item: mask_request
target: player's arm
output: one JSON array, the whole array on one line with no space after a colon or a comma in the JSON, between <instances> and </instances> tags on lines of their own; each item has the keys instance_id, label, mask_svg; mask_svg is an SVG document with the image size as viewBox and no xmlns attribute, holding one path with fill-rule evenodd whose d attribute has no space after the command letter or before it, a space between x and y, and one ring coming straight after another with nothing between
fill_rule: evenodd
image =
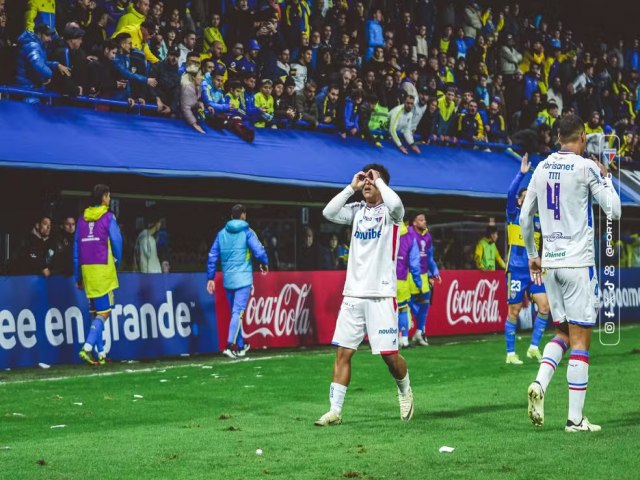
<instances>
[{"instance_id":1,"label":"player's arm","mask_svg":"<svg viewBox=\"0 0 640 480\"><path fill-rule=\"evenodd\" d=\"M498 251L496 247L495 260L499 267L503 269L504 270L506 270L506 266L500 254L499 249Z\"/></svg>"},{"instance_id":2,"label":"player's arm","mask_svg":"<svg viewBox=\"0 0 640 480\"><path fill-rule=\"evenodd\" d=\"M248 228L247 233L247 244L254 258L256 258L259 263L264 266L268 266L268 256L266 250L257 237L254 231Z\"/></svg>"},{"instance_id":3,"label":"player's arm","mask_svg":"<svg viewBox=\"0 0 640 480\"><path fill-rule=\"evenodd\" d=\"M507 193L507 214L515 214L517 209L517 195L520 184L522 180L530 168L530 163L528 160L528 154L525 153L521 160L521 165L519 171L513 180L511 184Z\"/></svg>"},{"instance_id":4,"label":"player's arm","mask_svg":"<svg viewBox=\"0 0 640 480\"><path fill-rule=\"evenodd\" d=\"M123 248L123 242L121 233L115 217L116 216L112 216L111 221L109 227L109 237L111 248L112 254L114 258L116 269L121 265Z\"/></svg>"},{"instance_id":5,"label":"player's arm","mask_svg":"<svg viewBox=\"0 0 640 480\"><path fill-rule=\"evenodd\" d=\"M417 288L422 291L421 265L420 252L418 242L414 239L411 247L409 253L409 266L412 277Z\"/></svg>"},{"instance_id":6,"label":"player's arm","mask_svg":"<svg viewBox=\"0 0 640 480\"><path fill-rule=\"evenodd\" d=\"M621 202L613 184L611 176L604 165L595 160L596 165L601 170L598 172L595 167L589 166L587 169L587 180L589 187L591 193L595 198L602 211L606 214L610 213L613 220L619 220L621 216ZM608 213L609 204L611 209Z\"/></svg>"},{"instance_id":7,"label":"player's arm","mask_svg":"<svg viewBox=\"0 0 640 480\"><path fill-rule=\"evenodd\" d=\"M352 195L364 186L365 173L360 171L354 175L352 182L342 191L333 198L326 206L323 210L323 215L326 219L335 223L349 225L353 224L354 214L354 209L346 206L346 203Z\"/></svg>"},{"instance_id":8,"label":"player's arm","mask_svg":"<svg viewBox=\"0 0 640 480\"><path fill-rule=\"evenodd\" d=\"M528 187L527 193L520 212L520 224L522 233L529 259L539 258L539 253L536 247L534 235L534 216L538 210L538 206L536 190L536 176L534 174Z\"/></svg>"},{"instance_id":9,"label":"player's arm","mask_svg":"<svg viewBox=\"0 0 640 480\"><path fill-rule=\"evenodd\" d=\"M397 147L402 147L402 143L397 133L397 127L402 111L402 106L399 108L394 108L390 113L389 132L393 140Z\"/></svg>"},{"instance_id":10,"label":"player's arm","mask_svg":"<svg viewBox=\"0 0 640 480\"><path fill-rule=\"evenodd\" d=\"M219 238L217 234L216 237L212 245L208 254L207 263L207 279L212 281L215 279L217 263L220 256L220 249Z\"/></svg>"},{"instance_id":11,"label":"player's arm","mask_svg":"<svg viewBox=\"0 0 640 480\"><path fill-rule=\"evenodd\" d=\"M375 186L377 187L381 194L383 201L389 210L392 220L396 223L402 222L404 215L404 207L400 198L390 187L386 185L383 179L378 174L374 181Z\"/></svg>"},{"instance_id":12,"label":"player's arm","mask_svg":"<svg viewBox=\"0 0 640 480\"><path fill-rule=\"evenodd\" d=\"M428 250L427 254L428 270L429 276L437 278L440 277L439 269L435 261L434 248L432 245Z\"/></svg>"}]
</instances>

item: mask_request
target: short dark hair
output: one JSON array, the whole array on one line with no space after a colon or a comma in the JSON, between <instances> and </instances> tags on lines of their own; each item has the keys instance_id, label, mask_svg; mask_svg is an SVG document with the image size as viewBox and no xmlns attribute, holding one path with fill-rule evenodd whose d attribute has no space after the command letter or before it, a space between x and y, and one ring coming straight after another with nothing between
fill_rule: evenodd
<instances>
[{"instance_id":1,"label":"short dark hair","mask_svg":"<svg viewBox=\"0 0 640 480\"><path fill-rule=\"evenodd\" d=\"M370 170L375 170L379 172L380 176L388 186L390 183L390 175L387 169L383 165L379 164L371 163L373 164L368 164L363 167L362 171L366 173Z\"/></svg>"},{"instance_id":2,"label":"short dark hair","mask_svg":"<svg viewBox=\"0 0 640 480\"><path fill-rule=\"evenodd\" d=\"M237 204L232 207L231 212L231 217L234 219L240 219L242 215L242 214L246 214L247 210L245 206L242 204Z\"/></svg>"},{"instance_id":3,"label":"short dark hair","mask_svg":"<svg viewBox=\"0 0 640 480\"><path fill-rule=\"evenodd\" d=\"M110 187L104 184L98 184L93 187L91 195L91 199L92 205L102 205L102 200L105 194L110 193Z\"/></svg>"},{"instance_id":4,"label":"short dark hair","mask_svg":"<svg viewBox=\"0 0 640 480\"><path fill-rule=\"evenodd\" d=\"M103 51L105 49L111 50L119 48L118 47L118 43L111 39L110 39L103 41L102 47Z\"/></svg>"},{"instance_id":5,"label":"short dark hair","mask_svg":"<svg viewBox=\"0 0 640 480\"><path fill-rule=\"evenodd\" d=\"M498 230L496 226L488 226L486 230L486 235L489 236L490 236L495 233L498 233Z\"/></svg>"},{"instance_id":6,"label":"short dark hair","mask_svg":"<svg viewBox=\"0 0 640 480\"><path fill-rule=\"evenodd\" d=\"M156 31L157 27L156 23L152 20L147 19L141 23L140 27L146 29L149 33L153 33Z\"/></svg>"},{"instance_id":7,"label":"short dark hair","mask_svg":"<svg viewBox=\"0 0 640 480\"><path fill-rule=\"evenodd\" d=\"M584 124L580 117L574 114L569 114L558 119L558 131L560 142L564 143L576 141L581 133L584 131Z\"/></svg>"},{"instance_id":8,"label":"short dark hair","mask_svg":"<svg viewBox=\"0 0 640 480\"><path fill-rule=\"evenodd\" d=\"M192 30L188 29L182 33L182 39L183 39L192 34L195 35L196 35L196 32Z\"/></svg>"},{"instance_id":9,"label":"short dark hair","mask_svg":"<svg viewBox=\"0 0 640 480\"><path fill-rule=\"evenodd\" d=\"M125 32L121 32L113 39L119 44L125 40L126 40L132 37L131 36L130 34Z\"/></svg>"},{"instance_id":10,"label":"short dark hair","mask_svg":"<svg viewBox=\"0 0 640 480\"><path fill-rule=\"evenodd\" d=\"M195 51L189 52L187 53L186 58L200 58L200 54L194 50Z\"/></svg>"}]
</instances>

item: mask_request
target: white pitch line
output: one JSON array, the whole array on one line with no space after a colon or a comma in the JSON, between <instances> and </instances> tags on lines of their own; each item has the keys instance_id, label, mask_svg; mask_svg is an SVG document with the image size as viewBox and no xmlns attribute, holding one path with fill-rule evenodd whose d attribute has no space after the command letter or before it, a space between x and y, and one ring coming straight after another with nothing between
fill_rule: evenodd
<instances>
[{"instance_id":1,"label":"white pitch line","mask_svg":"<svg viewBox=\"0 0 640 480\"><path fill-rule=\"evenodd\" d=\"M118 375L124 374L147 373L178 368L202 368L205 364L201 363L197 364L174 365L166 365L154 367L150 367L133 370L122 370L118 371L73 375L22 380L10 381L0 381L0 386L40 382L52 382L61 381L69 379L85 378ZM249 358L220 362L215 365L234 364L245 362L253 362L297 356L292 354L277 355ZM327 353L323 353L320 355L327 355Z\"/></svg>"}]
</instances>

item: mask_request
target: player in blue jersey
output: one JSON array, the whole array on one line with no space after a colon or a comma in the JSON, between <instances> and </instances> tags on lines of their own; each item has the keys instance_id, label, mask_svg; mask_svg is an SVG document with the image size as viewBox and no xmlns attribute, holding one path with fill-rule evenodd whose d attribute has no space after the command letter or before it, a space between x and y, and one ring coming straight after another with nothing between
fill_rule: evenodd
<instances>
[{"instance_id":1,"label":"player in blue jersey","mask_svg":"<svg viewBox=\"0 0 640 480\"><path fill-rule=\"evenodd\" d=\"M520 170L514 179L508 191L506 217L508 242L509 246L507 264L508 314L505 324L506 353L506 364L522 365L522 363L515 351L517 321L527 292L538 307L538 312L534 323L531 343L527 351L527 358L541 360L542 356L539 348L539 344L546 327L550 309L544 285L535 285L531 279L527 253L520 225L520 215L521 207L527 192L526 188L519 189L522 180L531 167L526 153L522 158ZM534 218L536 246L540 249L540 222L537 213Z\"/></svg>"}]
</instances>

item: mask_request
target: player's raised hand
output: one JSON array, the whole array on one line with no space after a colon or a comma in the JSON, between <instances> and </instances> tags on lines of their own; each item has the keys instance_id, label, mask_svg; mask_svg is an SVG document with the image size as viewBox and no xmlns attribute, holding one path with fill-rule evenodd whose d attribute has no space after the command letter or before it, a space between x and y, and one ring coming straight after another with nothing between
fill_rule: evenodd
<instances>
[{"instance_id":1,"label":"player's raised hand","mask_svg":"<svg viewBox=\"0 0 640 480\"><path fill-rule=\"evenodd\" d=\"M207 292L211 295L213 295L215 291L215 281L213 280L209 280L207 283Z\"/></svg>"},{"instance_id":2,"label":"player's raised hand","mask_svg":"<svg viewBox=\"0 0 640 480\"><path fill-rule=\"evenodd\" d=\"M263 264L259 265L260 270L262 275L267 275L269 271L269 269L268 265L261 265Z\"/></svg>"},{"instance_id":3,"label":"player's raised hand","mask_svg":"<svg viewBox=\"0 0 640 480\"><path fill-rule=\"evenodd\" d=\"M352 180L351 184L350 184L354 191L357 191L361 190L364 186L366 178L366 174L362 171L358 171L354 176Z\"/></svg>"},{"instance_id":4,"label":"player's raised hand","mask_svg":"<svg viewBox=\"0 0 640 480\"><path fill-rule=\"evenodd\" d=\"M608 171L606 166L599 161L596 157L592 157L593 160L600 170L603 176L606 177L608 176Z\"/></svg>"},{"instance_id":5,"label":"player's raised hand","mask_svg":"<svg viewBox=\"0 0 640 480\"><path fill-rule=\"evenodd\" d=\"M529 259L529 263L530 275L532 280L535 284L539 286L543 284L542 272L541 261L540 257L535 257L537 258Z\"/></svg>"},{"instance_id":6,"label":"player's raised hand","mask_svg":"<svg viewBox=\"0 0 640 480\"><path fill-rule=\"evenodd\" d=\"M521 165L520 172L523 174L527 174L530 169L531 164L528 159L528 153L525 153L521 161Z\"/></svg>"},{"instance_id":7,"label":"player's raised hand","mask_svg":"<svg viewBox=\"0 0 640 480\"><path fill-rule=\"evenodd\" d=\"M367 173L367 178L372 182L370 183L375 183L375 182L379 177L380 179L380 173L376 170L370 169Z\"/></svg>"}]
</instances>

